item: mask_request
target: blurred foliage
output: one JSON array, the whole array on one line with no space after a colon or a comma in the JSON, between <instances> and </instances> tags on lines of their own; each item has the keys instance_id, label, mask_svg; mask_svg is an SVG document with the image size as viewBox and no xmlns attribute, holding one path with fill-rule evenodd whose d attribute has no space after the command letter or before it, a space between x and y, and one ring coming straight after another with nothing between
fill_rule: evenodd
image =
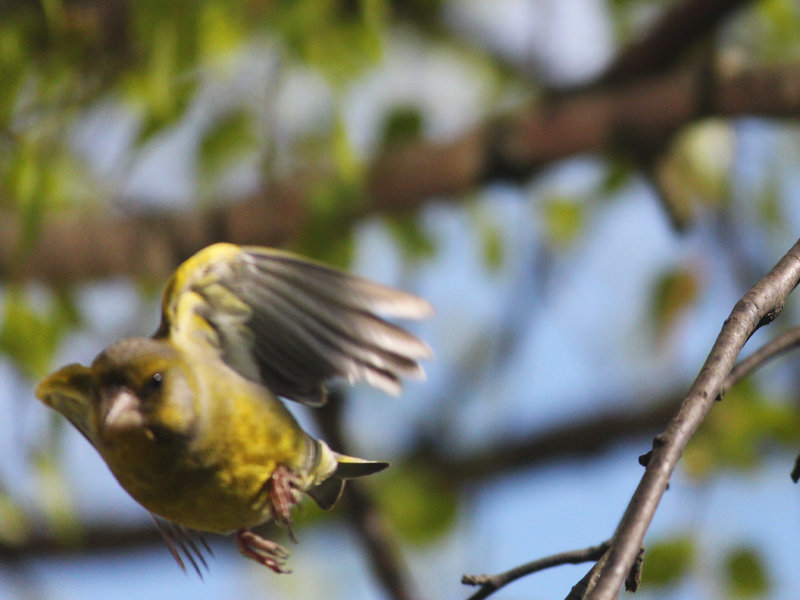
<instances>
[{"instance_id":1,"label":"blurred foliage","mask_svg":"<svg viewBox=\"0 0 800 600\"><path fill-rule=\"evenodd\" d=\"M418 107L407 105L400 105L393 108L384 119L381 138L382 140L381 147L385 148L395 144L412 141L418 139L422 134L424 127L424 116L422 112Z\"/></svg>"},{"instance_id":2,"label":"blurred foliage","mask_svg":"<svg viewBox=\"0 0 800 600\"><path fill-rule=\"evenodd\" d=\"M70 481L65 477L63 466L61 462L61 452L55 451L43 451L34 453L33 462L39 507L47 520L48 527L56 539L64 543L74 545L81 540L83 526L72 500L74 496ZM64 423L62 419L51 430L62 427ZM54 414L53 419L58 417Z\"/></svg>"},{"instance_id":3,"label":"blurred foliage","mask_svg":"<svg viewBox=\"0 0 800 600\"><path fill-rule=\"evenodd\" d=\"M324 261L329 264L345 268L351 263L355 249L355 242L352 229L354 221L353 217L361 208L361 192L349 186L346 182L333 180L319 183L310 190L306 206L306 225L300 235L293 241L292 249L304 255Z\"/></svg>"},{"instance_id":4,"label":"blurred foliage","mask_svg":"<svg viewBox=\"0 0 800 600\"><path fill-rule=\"evenodd\" d=\"M686 268L679 267L662 272L655 280L651 294L650 311L650 317L649 321L653 327L656 339L659 343L663 343L679 321L693 305L699 294L701 286L696 273Z\"/></svg>"},{"instance_id":5,"label":"blurred foliage","mask_svg":"<svg viewBox=\"0 0 800 600\"><path fill-rule=\"evenodd\" d=\"M742 44L746 44L750 50L758 54L762 60L774 62L783 62L800 57L800 36L796 35L800 28L800 5L794 0L765 0L758 3L754 26L749 35L745 36L743 31L739 39Z\"/></svg>"},{"instance_id":6,"label":"blurred foliage","mask_svg":"<svg viewBox=\"0 0 800 600\"><path fill-rule=\"evenodd\" d=\"M425 544L435 541L449 531L457 520L459 501L458 490L444 481L429 470L424 469L422 465L398 465L387 471L380 486L375 488L378 503L395 529L404 541L414 544Z\"/></svg>"},{"instance_id":7,"label":"blurred foliage","mask_svg":"<svg viewBox=\"0 0 800 600\"><path fill-rule=\"evenodd\" d=\"M661 193L682 222L690 222L693 215L711 207L721 206L728 202L730 194L730 170L733 159L736 142L731 125L719 120L708 120L692 125L678 135L671 145L667 153L658 159L655 175Z\"/></svg>"},{"instance_id":8,"label":"blurred foliage","mask_svg":"<svg viewBox=\"0 0 800 600\"><path fill-rule=\"evenodd\" d=\"M52 367L52 360L67 329L78 324L79 317L69 295L65 293L54 294L32 293L16 287L6 288L3 300L2 317L0 321L0 349L23 373L32 378L40 378Z\"/></svg>"},{"instance_id":9,"label":"blurred foliage","mask_svg":"<svg viewBox=\"0 0 800 600\"><path fill-rule=\"evenodd\" d=\"M212 181L219 178L239 161L258 147L258 141L256 137L256 127L252 114L242 109L233 109L212 122L202 136L198 153L198 160L201 178Z\"/></svg>"},{"instance_id":10,"label":"blurred foliage","mask_svg":"<svg viewBox=\"0 0 800 600\"><path fill-rule=\"evenodd\" d=\"M563 249L568 247L577 240L584 227L585 219L585 204L570 198L558 197L552 197L545 201L543 218L546 238L552 246Z\"/></svg>"},{"instance_id":11,"label":"blurred foliage","mask_svg":"<svg viewBox=\"0 0 800 600\"><path fill-rule=\"evenodd\" d=\"M18 502L6 494L4 490L0 489L0 523L2 523L2 527L0 527L0 544L13 545L17 545L23 543L28 537L30 530L30 523L26 509L22 508Z\"/></svg>"},{"instance_id":12,"label":"blurred foliage","mask_svg":"<svg viewBox=\"0 0 800 600\"><path fill-rule=\"evenodd\" d=\"M743 546L730 551L725 562L725 570L728 583L727 598L752 598L765 597L770 591L771 587L768 573L759 552L754 548Z\"/></svg>"},{"instance_id":13,"label":"blurred foliage","mask_svg":"<svg viewBox=\"0 0 800 600\"><path fill-rule=\"evenodd\" d=\"M354 223L368 210L364 178L367 171L346 105L365 78L382 66L387 50L400 38L411 39L419 60L455 56L475 78L458 75L471 86L487 88L477 107L448 96L445 110L469 113L457 127L448 122L441 139L473 126L473 122L520 105L538 92L537 82L494 46L448 26L450 3L434 0L399 3L382 0L280 0L244 3L235 0L67 2L4 2L0 40L0 209L13 214L22 226L17 252L29 251L50 211L115 199L114 208L125 211L125 186L140 157L188 123L199 128L193 160L198 201L218 201L225 177L253 157L266 159L256 166L256 185L287 171L304 181L311 172L302 233L288 242L294 250L346 268L355 253ZM770 450L800 448L800 416L796 407L766 394L752 379L738 384L714 410L683 456L683 469L700 481L724 471L747 472L759 467ZM692 218L731 211L737 183L732 173L739 135L731 123L709 119L681 130L656 165L657 192ZM0 350L24 375L35 379L48 370L66 332L81 320L68 293L4 284L0 320ZM459 489L447 486L420 465L393 467L374 488L380 504L403 540L415 545L432 543L451 531L459 516ZM535 197L542 244L557 251L576 248L588 233L594 202L622 196L642 180L634 161L609 154L598 158L605 163L595 191L577 196L562 190ZM734 50L734 63L789 61L800 57L800 5L794 0L763 0L708 43L717 50ZM433 77L421 77L412 93L406 80L382 102L368 138L381 151L437 132L426 94L441 83L441 64ZM88 113L107 103L135 118L134 130L124 152L122 177L92 168L75 135ZM679 266L654 274L649 317L657 343L667 339L708 290L696 268ZM37 493L50 526L64 539L80 537L55 445L32 458ZM676 585L700 563L694 539L680 536L650 545L645 556L644 585L659 587ZM721 578L729 597L750 598L767 595L772 585L768 568L756 549L745 546L726 550ZM415 212L382 217L387 231L407 261L431 257L443 246ZM487 271L499 271L513 251L508 233L486 210L472 210L468 222ZM620 44L635 38L671 4L658 0L609 0L610 24ZM783 183L775 166L756 189L756 215L770 231L789 227ZM30 526L14 497L0 488L0 542L20 541ZM314 117L303 117L317 98L292 96L281 114L276 108L297 70L321 81L322 107ZM248 88L247 59L275 66L267 81ZM315 523L324 514L308 502L298 514L300 524ZM60 445L59 426L47 431L51 444ZM463 351L487 353L491 340Z\"/></svg>"},{"instance_id":14,"label":"blurred foliage","mask_svg":"<svg viewBox=\"0 0 800 600\"><path fill-rule=\"evenodd\" d=\"M642 577L642 587L659 587L675 585L688 575L695 562L697 550L693 536L685 535L649 544L645 549Z\"/></svg>"},{"instance_id":15,"label":"blurred foliage","mask_svg":"<svg viewBox=\"0 0 800 600\"><path fill-rule=\"evenodd\" d=\"M383 218L388 230L407 259L413 261L432 256L436 250L436 242L414 215L394 215Z\"/></svg>"},{"instance_id":16,"label":"blurred foliage","mask_svg":"<svg viewBox=\"0 0 800 600\"><path fill-rule=\"evenodd\" d=\"M781 403L766 395L750 378L739 383L728 392L719 406L715 406L685 451L682 463L684 469L692 476L698 478L708 478L723 470L748 471L758 467L769 451L781 446L793 452L800 444L800 412L789 403ZM787 473L791 467L787 464Z\"/></svg>"}]
</instances>

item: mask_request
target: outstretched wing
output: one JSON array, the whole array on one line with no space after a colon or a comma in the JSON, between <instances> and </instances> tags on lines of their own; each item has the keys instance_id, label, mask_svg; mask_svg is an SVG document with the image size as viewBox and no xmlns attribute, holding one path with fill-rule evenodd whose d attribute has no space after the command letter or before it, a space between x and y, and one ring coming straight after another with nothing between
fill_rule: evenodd
<instances>
[{"instance_id":1,"label":"outstretched wing","mask_svg":"<svg viewBox=\"0 0 800 600\"><path fill-rule=\"evenodd\" d=\"M261 382L276 395L311 405L322 405L326 398L323 381L342 376L352 382L363 380L396 396L401 390L400 377L423 378L425 373L417 361L432 356L429 346L404 330L386 321L383 317L419 319L432 315L432 306L423 299L285 252L264 248L216 244L201 251L182 264L167 285L162 302L162 323L155 337L168 337L188 352L197 344L211 348L232 368L249 379Z\"/></svg>"}]
</instances>

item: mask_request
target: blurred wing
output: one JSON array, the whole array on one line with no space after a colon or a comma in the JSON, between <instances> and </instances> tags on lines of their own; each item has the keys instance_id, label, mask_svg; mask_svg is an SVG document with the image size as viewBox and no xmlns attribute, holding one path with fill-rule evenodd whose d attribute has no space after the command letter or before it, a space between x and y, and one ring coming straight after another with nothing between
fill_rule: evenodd
<instances>
[{"instance_id":1,"label":"blurred wing","mask_svg":"<svg viewBox=\"0 0 800 600\"><path fill-rule=\"evenodd\" d=\"M95 392L90 368L79 364L71 364L64 367L47 377L38 384L35 391L36 396L45 404L63 415L95 446L95 440L94 429L92 417Z\"/></svg>"},{"instance_id":2,"label":"blurred wing","mask_svg":"<svg viewBox=\"0 0 800 600\"><path fill-rule=\"evenodd\" d=\"M352 383L361 380L395 395L401 391L400 376L423 378L425 373L417 360L433 356L427 344L400 328L385 321L383 317L419 319L432 315L432 306L422 298L283 252L264 248L217 244L201 251L181 265L164 292L162 324L155 336L169 336L172 342L190 352L193 344L211 344L228 365L247 378L261 382L275 394L310 405L322 405L325 401L324 381L337 376L345 378Z\"/></svg>"}]
</instances>

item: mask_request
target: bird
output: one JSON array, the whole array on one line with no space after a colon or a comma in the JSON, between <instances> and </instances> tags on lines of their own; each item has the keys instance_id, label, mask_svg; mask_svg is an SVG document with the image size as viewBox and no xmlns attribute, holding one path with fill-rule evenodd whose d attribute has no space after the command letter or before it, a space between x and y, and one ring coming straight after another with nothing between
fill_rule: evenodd
<instances>
[{"instance_id":1,"label":"bird","mask_svg":"<svg viewBox=\"0 0 800 600\"><path fill-rule=\"evenodd\" d=\"M291 529L293 508L305 494L326 510L336 504L346 480L373 474L387 468L388 462L361 459L336 452L301 428L284 399L319 408L327 402L327 383L340 378L352 384L361 381L395 396L401 393L403 378L425 378L421 361L434 356L428 344L387 319L425 319L433 314L432 304L417 296L285 251L264 247L217 243L204 248L183 262L169 279L162 295L160 324L152 336L123 339L102 350L89 365L68 364L43 379L34 390L38 399L65 417L97 451L121 486L152 515L174 558L185 571L180 549L202 577L195 556L207 567L200 544L210 552L202 533L233 534L238 552L277 573L286 573L287 548L252 531L269 520Z\"/></svg>"}]
</instances>

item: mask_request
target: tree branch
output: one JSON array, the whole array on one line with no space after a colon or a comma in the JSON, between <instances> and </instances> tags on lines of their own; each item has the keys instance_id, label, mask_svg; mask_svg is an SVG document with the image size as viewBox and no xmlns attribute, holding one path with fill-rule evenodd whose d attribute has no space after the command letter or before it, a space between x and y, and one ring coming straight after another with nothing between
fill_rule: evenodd
<instances>
[{"instance_id":1,"label":"tree branch","mask_svg":"<svg viewBox=\"0 0 800 600\"><path fill-rule=\"evenodd\" d=\"M735 365L726 379L720 391L720 399L734 385L748 376L771 359L781 354L800 346L800 325L788 330L762 346L750 355Z\"/></svg>"},{"instance_id":2,"label":"tree branch","mask_svg":"<svg viewBox=\"0 0 800 600\"><path fill-rule=\"evenodd\" d=\"M800 266L791 263L800 261L800 243L799 241L780 263L740 301L727 321L718 339L733 339L731 333L726 331L729 322L741 320L743 314L757 306L762 306L761 310L755 313L758 319L751 315L750 323L753 329L743 337L747 330L741 331L735 342L743 344L757 327L772 320L779 312L785 298L800 279ZM579 583L575 585L566 599L571 600L581 600L595 587L605 572L611 554L605 554L618 540L619 532L622 528L622 523L618 532L612 540L584 550L563 553L530 562L495 576L464 576L462 583L484 586L468 600L486 597L501 587L523 576L565 563L560 557L568 557L577 552L576 556L581 556L580 551L593 554L596 549L596 556L584 560L599 560L596 564ZM769 360L800 345L800 325L787 331L765 344L733 367L719 387L719 392L716 398L720 399L727 390L762 366ZM666 432L657 438L654 449L639 459L648 469L658 448L668 445L668 433L681 416L690 411L685 401L679 412L668 427ZM609 429L599 427L597 432L574 429L567 431L562 430L558 438L565 434L565 439L580 440L581 444L573 450L580 452L585 446L587 433L592 434L603 431L616 438L615 428L622 423L618 422ZM625 581L626 589L633 592L638 585L638 579L641 569L642 550L640 545L635 555L634 562L628 570ZM715 345L703 369L712 364L717 378L725 365L719 362L721 357L730 355L731 349L725 353ZM498 471L498 465L492 463L500 457L478 460L477 472L484 476ZM712 375L701 370L701 374L690 392L689 397L702 398L709 408L712 403L696 389L702 376L707 382ZM677 404L669 400L658 402L659 412L673 410ZM456 473L465 478L464 467L459 468L457 464L444 467L445 472ZM526 454L540 443L545 449L553 440L537 439L536 443L520 454ZM697 428L699 423L685 421L680 423L679 428ZM800 476L800 457L791 477L796 481ZM474 462L474 458L468 458L465 462L470 463ZM658 498L652 508L654 514ZM765 299L772 303L760 304ZM633 421L639 421L639 417L633 417ZM652 425L649 421L640 425ZM636 506L645 506L643 501ZM503 453L508 453L509 449L504 449ZM632 499L629 511L634 504ZM653 495L659 488L654 488ZM675 465L669 467L671 472ZM770 309L770 305L778 308ZM562 446L556 442L557 448ZM771 289L773 284L778 287ZM517 452L511 451L512 456Z\"/></svg>"},{"instance_id":3,"label":"tree branch","mask_svg":"<svg viewBox=\"0 0 800 600\"><path fill-rule=\"evenodd\" d=\"M652 29L647 32L641 39L630 44L618 55L610 66L594 85L616 84L633 79L647 73L656 73L672 66L682 57L687 49L719 26L721 22L743 6L750 4L752 0L686 0L677 2L667 9Z\"/></svg>"},{"instance_id":4,"label":"tree branch","mask_svg":"<svg viewBox=\"0 0 800 600\"><path fill-rule=\"evenodd\" d=\"M367 169L364 202L353 208L344 223L353 223L367 215L406 213L417 209L432 198L453 198L485 182L501 178L523 179L547 163L582 153L606 153L615 149L634 153L643 146L707 114L725 117L748 115L794 117L800 110L800 68L796 66L715 74L712 78L704 70L686 69L622 86L565 96L543 107L526 108L510 118L488 124L455 141L443 144L415 143L390 150ZM294 238L312 218L307 209L307 197L326 177L324 170L311 170L268 184L257 194L243 201L196 212L163 212L146 216L88 212L46 213L34 248L28 254L19 253L23 235L17 214L0 214L0 279L41 279L55 283L68 283L121 274L162 280L180 261L204 246L219 240L279 246Z\"/></svg>"},{"instance_id":5,"label":"tree branch","mask_svg":"<svg viewBox=\"0 0 800 600\"><path fill-rule=\"evenodd\" d=\"M597 545L583 549L564 552L529 562L502 573L491 576L487 575L464 575L461 582L466 585L481 586L476 593L470 596L468 600L483 600L504 586L524 576L549 568L566 564L575 564L600 559L610 546L610 540Z\"/></svg>"},{"instance_id":6,"label":"tree branch","mask_svg":"<svg viewBox=\"0 0 800 600\"><path fill-rule=\"evenodd\" d=\"M664 432L655 438L652 453L644 474L612 539L612 543L595 584L587 590L586 600L611 600L615 598L624 580L634 563L646 532L681 454L717 398L740 350L755 330L772 321L781 311L784 301L800 280L800 241L798 241L768 274L747 292L737 304L726 321L707 359L681 407Z\"/></svg>"}]
</instances>

